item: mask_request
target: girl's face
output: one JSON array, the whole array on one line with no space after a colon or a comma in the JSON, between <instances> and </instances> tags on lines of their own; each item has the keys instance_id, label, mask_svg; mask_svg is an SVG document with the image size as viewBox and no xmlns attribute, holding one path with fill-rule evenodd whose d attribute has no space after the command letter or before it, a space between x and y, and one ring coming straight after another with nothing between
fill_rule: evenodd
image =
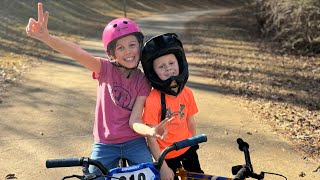
<instances>
[{"instance_id":1,"label":"girl's face","mask_svg":"<svg viewBox=\"0 0 320 180\"><path fill-rule=\"evenodd\" d=\"M173 76L178 76L179 74L179 65L175 55L173 54L166 54L168 55L164 55L155 59L153 63L153 67L155 72L161 80L165 81L166 80Z\"/></svg>"},{"instance_id":2,"label":"girl's face","mask_svg":"<svg viewBox=\"0 0 320 180\"><path fill-rule=\"evenodd\" d=\"M140 57L140 45L136 36L132 35L129 35L117 40L115 47L114 54L115 59L119 62L118 63L127 68L132 68L136 67L139 61Z\"/></svg>"}]
</instances>

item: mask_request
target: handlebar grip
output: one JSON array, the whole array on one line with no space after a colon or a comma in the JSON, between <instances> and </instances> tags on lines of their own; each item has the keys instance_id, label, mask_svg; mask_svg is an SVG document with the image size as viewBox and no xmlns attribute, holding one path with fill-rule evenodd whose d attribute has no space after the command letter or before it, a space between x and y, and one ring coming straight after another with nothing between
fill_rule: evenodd
<instances>
[{"instance_id":1,"label":"handlebar grip","mask_svg":"<svg viewBox=\"0 0 320 180\"><path fill-rule=\"evenodd\" d=\"M239 150L244 151L246 148L246 150L249 149L249 144L241 139L242 138L238 138L237 141L237 142L239 146Z\"/></svg>"},{"instance_id":2,"label":"handlebar grip","mask_svg":"<svg viewBox=\"0 0 320 180\"><path fill-rule=\"evenodd\" d=\"M237 172L238 173L234 176L236 177L232 180L243 180L247 177L248 169L249 168L243 167Z\"/></svg>"},{"instance_id":3,"label":"handlebar grip","mask_svg":"<svg viewBox=\"0 0 320 180\"><path fill-rule=\"evenodd\" d=\"M66 158L62 159L50 159L46 160L46 166L47 168L64 167L81 166L82 166L83 160L83 158Z\"/></svg>"},{"instance_id":4,"label":"handlebar grip","mask_svg":"<svg viewBox=\"0 0 320 180\"><path fill-rule=\"evenodd\" d=\"M207 140L207 136L204 134L200 134L202 135L199 135L189 138L185 140L184 140L174 143L175 147L175 150L177 150L187 147L196 145L200 143L208 141Z\"/></svg>"},{"instance_id":5,"label":"handlebar grip","mask_svg":"<svg viewBox=\"0 0 320 180\"><path fill-rule=\"evenodd\" d=\"M238 137L237 142L239 145L245 142L240 138L239 139Z\"/></svg>"}]
</instances>

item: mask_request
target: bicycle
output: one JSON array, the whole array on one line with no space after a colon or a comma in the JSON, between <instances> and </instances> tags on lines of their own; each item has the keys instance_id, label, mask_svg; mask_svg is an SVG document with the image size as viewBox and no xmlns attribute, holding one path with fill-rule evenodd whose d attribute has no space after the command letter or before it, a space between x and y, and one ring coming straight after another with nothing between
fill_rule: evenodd
<instances>
[{"instance_id":1,"label":"bicycle","mask_svg":"<svg viewBox=\"0 0 320 180\"><path fill-rule=\"evenodd\" d=\"M251 163L250 155L249 150L249 145L246 141L245 143L241 138L237 138L237 142L239 146L239 150L244 152L245 160L245 164L243 165L237 165L232 167L232 174L236 176L233 178L231 178L219 176L204 174L185 171L183 168L178 169L176 174L182 179L180 180L214 180L212 179L219 180L243 180L246 178L251 178L259 180L263 180L265 175L265 174L269 174L282 177L287 180L287 178L286 177L282 175L277 173L267 172L262 171L258 174L253 172L253 167Z\"/></svg>"},{"instance_id":2,"label":"bicycle","mask_svg":"<svg viewBox=\"0 0 320 180\"><path fill-rule=\"evenodd\" d=\"M86 157L78 158L52 159L48 159L46 162L46 167L48 168L67 167L82 166L83 175L76 175L66 176L62 180L70 178L76 178L84 180L93 180L100 177L104 177L107 180L115 179L126 180L132 180L136 179L141 180L160 180L160 169L165 158L166 154L172 151L181 149L187 147L196 145L203 142L207 142L207 136L203 134L177 142L170 146L164 149L161 153L158 161L153 163L142 163L137 165L125 167L120 167L112 169L109 171L98 161ZM243 180L250 177L254 179L260 180L264 180L264 174L270 174L280 176L286 179L286 177L280 174L267 172L263 172L263 171L259 174L254 173L250 158L249 149L249 144L245 142L240 138L238 138L237 141L240 150L244 152L245 160L245 165L237 165L232 167L232 174L236 176L234 178L230 178L219 176L197 173L185 171L183 168L179 169L176 174L182 180L214 180L212 179L221 180ZM93 165L97 167L100 171L102 175L93 174L88 171L89 165Z\"/></svg>"}]
</instances>

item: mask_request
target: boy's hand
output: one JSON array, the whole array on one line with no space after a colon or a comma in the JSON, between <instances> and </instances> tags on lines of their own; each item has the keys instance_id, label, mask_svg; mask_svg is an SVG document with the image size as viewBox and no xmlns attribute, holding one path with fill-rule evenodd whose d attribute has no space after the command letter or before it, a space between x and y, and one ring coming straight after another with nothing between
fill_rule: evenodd
<instances>
[{"instance_id":1,"label":"boy's hand","mask_svg":"<svg viewBox=\"0 0 320 180\"><path fill-rule=\"evenodd\" d=\"M174 173L167 165L163 164L160 170L161 180L174 180L175 173L174 175Z\"/></svg>"},{"instance_id":2,"label":"boy's hand","mask_svg":"<svg viewBox=\"0 0 320 180\"><path fill-rule=\"evenodd\" d=\"M30 17L29 22L26 28L26 34L35 38L42 41L47 37L49 36L48 30L47 27L49 12L45 11L47 12L43 13L43 8L42 3L38 3L38 20L36 21L35 19L31 18Z\"/></svg>"},{"instance_id":3,"label":"boy's hand","mask_svg":"<svg viewBox=\"0 0 320 180\"><path fill-rule=\"evenodd\" d=\"M167 133L167 130L165 128L167 124L171 122L172 119L173 121L174 117L171 118L169 119L170 118L166 118L163 120L157 125L153 127L155 132L155 133L154 137L162 139L164 139Z\"/></svg>"}]
</instances>

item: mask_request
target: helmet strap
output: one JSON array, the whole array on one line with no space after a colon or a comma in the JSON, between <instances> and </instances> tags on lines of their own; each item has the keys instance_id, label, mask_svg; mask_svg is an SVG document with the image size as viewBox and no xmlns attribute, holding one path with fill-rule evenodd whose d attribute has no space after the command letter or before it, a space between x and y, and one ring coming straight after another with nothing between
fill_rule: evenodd
<instances>
[{"instance_id":1,"label":"helmet strap","mask_svg":"<svg viewBox=\"0 0 320 180\"><path fill-rule=\"evenodd\" d=\"M127 78L129 78L132 73L136 68L137 70L138 64L133 68L128 68L120 64L115 60L111 62L113 63L112 64L116 66L117 67L122 68L129 71L129 75L128 73Z\"/></svg>"},{"instance_id":2,"label":"helmet strap","mask_svg":"<svg viewBox=\"0 0 320 180\"><path fill-rule=\"evenodd\" d=\"M165 93L161 92L161 121L165 119L166 115L166 106Z\"/></svg>"}]
</instances>

